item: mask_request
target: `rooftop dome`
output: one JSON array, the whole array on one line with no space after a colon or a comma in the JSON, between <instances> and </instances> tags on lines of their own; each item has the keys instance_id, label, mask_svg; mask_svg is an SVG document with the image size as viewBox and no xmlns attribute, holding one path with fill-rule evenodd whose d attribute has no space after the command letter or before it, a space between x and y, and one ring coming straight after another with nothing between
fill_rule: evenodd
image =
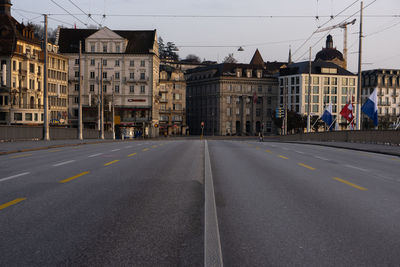
<instances>
[{"instance_id":1,"label":"rooftop dome","mask_svg":"<svg viewBox=\"0 0 400 267\"><path fill-rule=\"evenodd\" d=\"M317 54L315 58L315 61L320 61L318 60L332 62L341 66L345 68L346 64L343 54L335 48L334 49L333 43L333 39L331 35L328 35L327 38L326 43L326 47L324 48L319 52Z\"/></svg>"}]
</instances>

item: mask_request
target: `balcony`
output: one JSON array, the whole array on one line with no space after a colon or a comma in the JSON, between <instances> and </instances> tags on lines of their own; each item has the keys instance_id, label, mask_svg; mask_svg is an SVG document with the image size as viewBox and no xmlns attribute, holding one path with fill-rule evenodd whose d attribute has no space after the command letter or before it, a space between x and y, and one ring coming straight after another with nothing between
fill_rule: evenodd
<instances>
[{"instance_id":1,"label":"balcony","mask_svg":"<svg viewBox=\"0 0 400 267\"><path fill-rule=\"evenodd\" d=\"M123 117L125 118L121 118L121 122L147 122L150 120L147 118L141 118L127 117L129 118Z\"/></svg>"},{"instance_id":2,"label":"balcony","mask_svg":"<svg viewBox=\"0 0 400 267\"><path fill-rule=\"evenodd\" d=\"M168 102L168 98L162 98L158 101L161 103L167 103Z\"/></svg>"},{"instance_id":3,"label":"balcony","mask_svg":"<svg viewBox=\"0 0 400 267\"><path fill-rule=\"evenodd\" d=\"M169 109L161 109L160 108L159 113L170 113L171 112L171 108L167 108Z\"/></svg>"}]
</instances>

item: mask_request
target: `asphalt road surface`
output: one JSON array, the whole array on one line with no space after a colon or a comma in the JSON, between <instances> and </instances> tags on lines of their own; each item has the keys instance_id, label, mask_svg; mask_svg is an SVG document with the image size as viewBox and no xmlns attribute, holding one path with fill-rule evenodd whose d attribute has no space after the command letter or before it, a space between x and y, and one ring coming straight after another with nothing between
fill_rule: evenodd
<instances>
[{"instance_id":1,"label":"asphalt road surface","mask_svg":"<svg viewBox=\"0 0 400 267\"><path fill-rule=\"evenodd\" d=\"M204 266L205 248L210 245L204 239L205 232L204 221L210 214L205 213L204 204L205 146L208 146L214 189L220 245L224 266L400 266L400 158L385 155L311 145L244 141L215 141L183 140L179 141L140 141L96 144L19 153L0 156L0 266Z\"/></svg>"}]
</instances>

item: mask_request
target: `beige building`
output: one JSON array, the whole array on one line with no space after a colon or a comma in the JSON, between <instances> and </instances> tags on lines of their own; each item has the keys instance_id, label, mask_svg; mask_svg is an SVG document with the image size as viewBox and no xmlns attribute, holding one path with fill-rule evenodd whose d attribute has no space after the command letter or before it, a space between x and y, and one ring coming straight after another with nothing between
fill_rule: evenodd
<instances>
[{"instance_id":1,"label":"beige building","mask_svg":"<svg viewBox=\"0 0 400 267\"><path fill-rule=\"evenodd\" d=\"M47 47L48 51L48 77L47 75L48 83L48 92L49 114L49 121L50 125L64 125L68 124L68 58L58 53L58 46L49 43Z\"/></svg>"},{"instance_id":2,"label":"beige building","mask_svg":"<svg viewBox=\"0 0 400 267\"><path fill-rule=\"evenodd\" d=\"M258 50L257 50L250 64L242 64L226 63L197 68L187 72L187 109L188 123L190 134L200 135L202 131L201 123L204 122L204 134L209 135L257 135L261 130L265 134L271 134L276 132L276 128L272 120L273 109L277 106L278 96L278 81L269 67L263 60ZM279 64L273 63L282 67L283 63Z\"/></svg>"},{"instance_id":3,"label":"beige building","mask_svg":"<svg viewBox=\"0 0 400 267\"><path fill-rule=\"evenodd\" d=\"M186 135L186 84L183 72L180 70L167 65L160 65L160 72L159 97L158 101L160 118L159 121L159 128L160 136L182 135Z\"/></svg>"},{"instance_id":4,"label":"beige building","mask_svg":"<svg viewBox=\"0 0 400 267\"><path fill-rule=\"evenodd\" d=\"M112 119L110 109L111 100L114 92L115 119L117 134L121 131L149 136L158 136L158 128L154 127L159 121L158 109L153 104L154 100L158 95L159 62L157 36L156 31L114 31L106 27L99 29L60 29L58 43L61 53L69 58L69 120L72 125L77 125L78 113L78 98L79 90L82 91L83 118L84 128L99 128L98 111L98 104L100 92L100 82L103 81L105 129L110 131ZM79 61L79 44L80 40L82 44L82 53L81 64ZM80 75L82 79L82 89L79 85ZM79 73L79 63L81 67L81 73ZM101 64L103 69L101 74Z\"/></svg>"},{"instance_id":5,"label":"beige building","mask_svg":"<svg viewBox=\"0 0 400 267\"><path fill-rule=\"evenodd\" d=\"M0 58L2 74L1 76L0 97L0 124L43 124L43 71L44 59L40 42L35 36L32 28L19 23L12 17L10 12L11 4L9 0L4 0L0 2Z\"/></svg>"},{"instance_id":6,"label":"beige building","mask_svg":"<svg viewBox=\"0 0 400 267\"><path fill-rule=\"evenodd\" d=\"M364 103L371 93L377 88L378 104L378 112L379 122L378 127L389 128L395 123L397 122L400 114L400 70L390 69L375 69L375 70L362 71L362 102ZM368 118L364 115L363 122L363 128L368 127Z\"/></svg>"}]
</instances>

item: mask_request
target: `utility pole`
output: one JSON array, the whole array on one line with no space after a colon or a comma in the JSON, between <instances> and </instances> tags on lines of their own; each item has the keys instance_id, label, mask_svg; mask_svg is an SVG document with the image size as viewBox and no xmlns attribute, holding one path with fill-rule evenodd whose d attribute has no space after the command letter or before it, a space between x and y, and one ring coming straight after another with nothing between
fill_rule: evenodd
<instances>
[{"instance_id":1,"label":"utility pole","mask_svg":"<svg viewBox=\"0 0 400 267\"><path fill-rule=\"evenodd\" d=\"M43 47L44 51L44 119L43 123L44 127L44 133L43 138L46 142L50 140L49 128L48 107L48 91L47 76L48 70L47 63L48 59L47 46L48 39L47 32L47 16L45 13L44 18L44 43Z\"/></svg>"},{"instance_id":2,"label":"utility pole","mask_svg":"<svg viewBox=\"0 0 400 267\"><path fill-rule=\"evenodd\" d=\"M82 112L82 69L81 65L82 59L82 43L83 42L79 41L79 88L78 107L78 124L79 122L78 129L78 138L79 140L83 140L83 131Z\"/></svg>"},{"instance_id":3,"label":"utility pole","mask_svg":"<svg viewBox=\"0 0 400 267\"><path fill-rule=\"evenodd\" d=\"M356 113L357 111L356 118L357 118L356 123L356 128L357 130L361 130L361 79L362 69L361 71L362 63L362 48L363 28L363 1L361 1L360 20L359 44L359 50L358 71L358 76L357 97L357 103L356 108L357 106Z\"/></svg>"},{"instance_id":4,"label":"utility pole","mask_svg":"<svg viewBox=\"0 0 400 267\"><path fill-rule=\"evenodd\" d=\"M310 133L311 131L311 104L311 82L312 64L311 58L312 56L312 47L310 47L309 50L309 66L308 85L308 96L307 115L307 133Z\"/></svg>"},{"instance_id":5,"label":"utility pole","mask_svg":"<svg viewBox=\"0 0 400 267\"><path fill-rule=\"evenodd\" d=\"M101 114L100 119L101 117L100 124L101 134L100 138L103 139L104 139L104 96L103 79L103 59L101 59Z\"/></svg>"},{"instance_id":6,"label":"utility pole","mask_svg":"<svg viewBox=\"0 0 400 267\"><path fill-rule=\"evenodd\" d=\"M284 112L285 110L284 119L284 135L287 135L287 131L288 129L287 125L288 121L287 114L288 116L288 82L285 80L289 78L285 78L284 85Z\"/></svg>"},{"instance_id":7,"label":"utility pole","mask_svg":"<svg viewBox=\"0 0 400 267\"><path fill-rule=\"evenodd\" d=\"M114 141L115 139L115 113L114 96L115 91L114 82L114 76L113 74L112 81L112 136Z\"/></svg>"}]
</instances>

